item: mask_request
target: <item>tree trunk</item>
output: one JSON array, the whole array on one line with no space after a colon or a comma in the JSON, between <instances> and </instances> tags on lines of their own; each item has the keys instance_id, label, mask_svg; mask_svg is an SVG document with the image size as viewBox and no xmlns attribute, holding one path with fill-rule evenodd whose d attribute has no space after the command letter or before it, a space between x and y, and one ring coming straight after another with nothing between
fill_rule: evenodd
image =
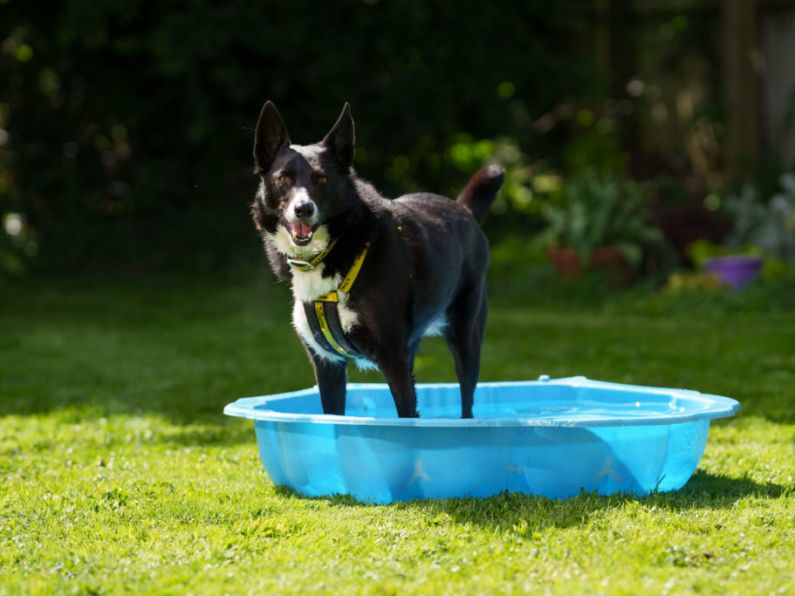
<instances>
[{"instance_id":1,"label":"tree trunk","mask_svg":"<svg viewBox=\"0 0 795 596\"><path fill-rule=\"evenodd\" d=\"M756 0L723 0L724 53L725 75L728 107L725 164L728 177L737 177L747 173L757 155L759 142L758 131L758 82L757 71L761 58L756 39Z\"/></svg>"}]
</instances>

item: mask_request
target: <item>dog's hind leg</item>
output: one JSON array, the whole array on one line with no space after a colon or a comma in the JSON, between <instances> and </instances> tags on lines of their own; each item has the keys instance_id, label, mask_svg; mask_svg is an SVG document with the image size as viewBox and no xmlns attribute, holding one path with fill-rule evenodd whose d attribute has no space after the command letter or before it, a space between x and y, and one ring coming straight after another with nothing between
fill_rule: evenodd
<instances>
[{"instance_id":1,"label":"dog's hind leg","mask_svg":"<svg viewBox=\"0 0 795 596\"><path fill-rule=\"evenodd\" d=\"M479 377L481 349L487 313L487 305L485 288L481 286L476 292L463 291L448 310L448 325L445 330L445 336L453 356L461 393L461 418L473 418L473 410L474 394Z\"/></svg>"},{"instance_id":2,"label":"dog's hind leg","mask_svg":"<svg viewBox=\"0 0 795 596\"><path fill-rule=\"evenodd\" d=\"M314 368L324 414L345 415L347 371L347 361L332 361L318 356L309 350Z\"/></svg>"}]
</instances>

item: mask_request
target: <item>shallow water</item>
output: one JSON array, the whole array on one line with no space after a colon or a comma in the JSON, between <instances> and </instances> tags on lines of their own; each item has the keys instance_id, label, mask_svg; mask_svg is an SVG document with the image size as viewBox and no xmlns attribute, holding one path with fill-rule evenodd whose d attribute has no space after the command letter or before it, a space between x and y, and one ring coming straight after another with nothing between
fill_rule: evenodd
<instances>
[{"instance_id":1,"label":"shallow water","mask_svg":"<svg viewBox=\"0 0 795 596\"><path fill-rule=\"evenodd\" d=\"M543 424L580 425L587 422L619 421L642 424L644 420L676 419L703 412L710 407L710 401L699 394L689 392L583 387L535 384L511 385L480 385L475 397L474 419L520 419L526 421L537 421ZM352 417L393 419L397 417L391 393L385 386L351 386L348 392L346 415ZM446 384L433 386L418 386L418 406L422 419L460 419L460 393L457 385ZM304 414L322 414L319 395L315 393L269 402L264 408L283 413Z\"/></svg>"}]
</instances>

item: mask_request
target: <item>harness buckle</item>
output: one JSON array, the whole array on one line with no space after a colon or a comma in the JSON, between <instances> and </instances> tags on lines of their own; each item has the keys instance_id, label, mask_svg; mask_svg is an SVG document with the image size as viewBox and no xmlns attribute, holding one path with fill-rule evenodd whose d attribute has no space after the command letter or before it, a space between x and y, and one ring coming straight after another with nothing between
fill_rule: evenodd
<instances>
[{"instance_id":1,"label":"harness buckle","mask_svg":"<svg viewBox=\"0 0 795 596\"><path fill-rule=\"evenodd\" d=\"M301 271L309 271L315 268L314 264L308 261L301 260L299 259L287 258L287 262L290 266L295 268Z\"/></svg>"}]
</instances>

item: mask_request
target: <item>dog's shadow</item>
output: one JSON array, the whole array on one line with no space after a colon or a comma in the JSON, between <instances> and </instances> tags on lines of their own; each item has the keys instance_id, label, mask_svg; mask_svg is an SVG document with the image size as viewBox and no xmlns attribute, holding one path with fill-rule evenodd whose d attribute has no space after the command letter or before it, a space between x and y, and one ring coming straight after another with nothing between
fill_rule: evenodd
<instances>
[{"instance_id":1,"label":"dog's shadow","mask_svg":"<svg viewBox=\"0 0 795 596\"><path fill-rule=\"evenodd\" d=\"M530 528L535 531L553 527L564 528L587 524L593 513L616 508L634 502L648 508L653 507L674 512L694 509L721 510L731 509L737 501L746 498L776 499L789 495L795 490L795 486L784 486L773 483L759 483L747 477L737 478L697 471L683 488L677 491L653 493L643 497L627 494L600 496L594 493L584 493L572 498L558 500L518 493L506 493L483 499L464 498L444 499L431 499L401 502L386 506L363 503L349 496L315 497L310 499L326 501L331 507L348 508L364 508L387 507L423 515L438 521L451 521L458 524L486 526L502 531ZM307 499L289 487L275 487L276 494L289 499Z\"/></svg>"}]
</instances>

